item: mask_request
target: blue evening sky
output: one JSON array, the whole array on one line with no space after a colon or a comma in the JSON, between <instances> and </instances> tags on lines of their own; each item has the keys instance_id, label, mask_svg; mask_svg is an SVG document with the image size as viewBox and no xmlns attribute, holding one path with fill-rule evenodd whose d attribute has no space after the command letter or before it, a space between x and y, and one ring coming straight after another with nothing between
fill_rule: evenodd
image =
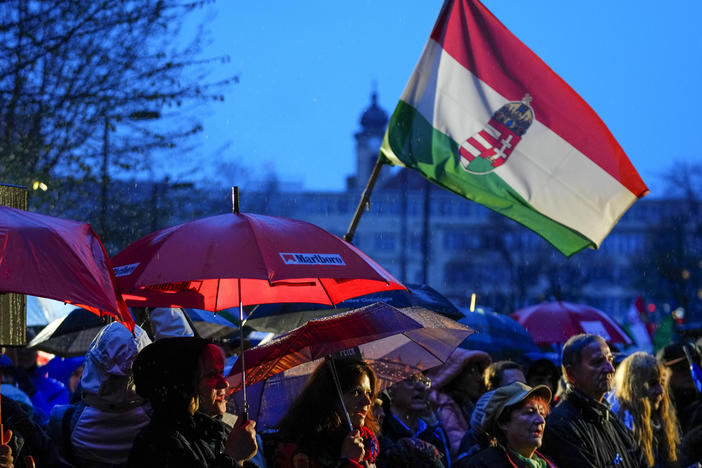
<instances>
[{"instance_id":1,"label":"blue evening sky","mask_svg":"<svg viewBox=\"0 0 702 468\"><path fill-rule=\"evenodd\" d=\"M221 74L239 74L240 82L227 90L225 103L213 104L201 116L205 129L197 142L199 148L183 156L201 169L195 173L235 186L238 173L222 166L231 160L250 169L254 180L274 171L281 180L300 184L310 190L343 190L346 177L355 170L353 133L359 129L358 118L369 102L372 89L376 85L380 104L390 115L422 51L443 2L436 0L319 0L247 2L236 0L218 0L212 7L217 14L210 26L210 42L202 53L206 56L228 54L231 62L220 66ZM702 35L699 30L702 4L699 0L663 2L650 0L631 1L594 0L586 2L555 0L484 0L484 4L590 104L611 130L655 196L662 196L659 175L679 159L701 160L698 102L702 73Z\"/></svg>"}]
</instances>

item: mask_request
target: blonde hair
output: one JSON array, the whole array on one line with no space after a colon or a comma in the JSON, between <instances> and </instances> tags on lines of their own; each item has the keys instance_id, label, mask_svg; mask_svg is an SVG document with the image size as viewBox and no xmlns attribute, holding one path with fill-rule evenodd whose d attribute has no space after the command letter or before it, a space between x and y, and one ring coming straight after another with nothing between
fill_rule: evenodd
<instances>
[{"instance_id":1,"label":"blonde hair","mask_svg":"<svg viewBox=\"0 0 702 468\"><path fill-rule=\"evenodd\" d=\"M669 390L664 367L651 355L644 352L636 352L624 359L616 370L615 377L615 395L620 404L619 417L623 416L623 412L627 410L633 418L633 428L634 436L651 466L655 464L656 454L660 455L666 463L675 462L677 458L677 448L680 443L680 430L675 411L670 399ZM650 382L659 379L664 379L662 400L657 411L653 409L649 399ZM655 439L651 421L654 411L659 418L661 426Z\"/></svg>"}]
</instances>

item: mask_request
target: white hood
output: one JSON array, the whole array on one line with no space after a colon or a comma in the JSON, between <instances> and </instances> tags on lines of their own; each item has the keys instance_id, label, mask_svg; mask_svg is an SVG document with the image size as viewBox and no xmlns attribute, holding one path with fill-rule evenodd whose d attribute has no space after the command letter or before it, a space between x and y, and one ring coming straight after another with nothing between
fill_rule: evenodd
<instances>
[{"instance_id":1,"label":"white hood","mask_svg":"<svg viewBox=\"0 0 702 468\"><path fill-rule=\"evenodd\" d=\"M151 342L145 331L136 325L134 335L121 323L114 322L103 327L91 344L85 358L85 365L81 380L81 384L87 403L94 406L109 405L107 406L130 404L141 400L135 392L132 374L132 364L139 351Z\"/></svg>"}]
</instances>

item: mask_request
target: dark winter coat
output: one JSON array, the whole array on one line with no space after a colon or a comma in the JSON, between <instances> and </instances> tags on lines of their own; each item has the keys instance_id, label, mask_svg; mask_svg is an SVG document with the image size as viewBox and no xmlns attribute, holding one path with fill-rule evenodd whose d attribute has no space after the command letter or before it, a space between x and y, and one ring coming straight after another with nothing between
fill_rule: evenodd
<instances>
[{"instance_id":1,"label":"dark winter coat","mask_svg":"<svg viewBox=\"0 0 702 468\"><path fill-rule=\"evenodd\" d=\"M468 468L529 468L529 465L513 452L498 446L499 447L489 447L472 456L466 466ZM549 460L538 452L535 452L535 456L545 461L547 467L556 468Z\"/></svg>"},{"instance_id":2,"label":"dark winter coat","mask_svg":"<svg viewBox=\"0 0 702 468\"><path fill-rule=\"evenodd\" d=\"M610 410L608 405L596 401L569 387L559 403L547 417L541 452L561 467L578 468L582 467L603 468L613 466L620 468L635 468L648 466L631 433Z\"/></svg>"},{"instance_id":3,"label":"dark winter coat","mask_svg":"<svg viewBox=\"0 0 702 468\"><path fill-rule=\"evenodd\" d=\"M134 446L129 456L128 467L140 467L189 468L193 467L224 468L238 468L242 466L232 458L223 453L227 428L223 423L200 413L196 413L190 418L167 419L154 417L149 424L135 439Z\"/></svg>"},{"instance_id":4,"label":"dark winter coat","mask_svg":"<svg viewBox=\"0 0 702 468\"><path fill-rule=\"evenodd\" d=\"M392 443L404 438L419 439L431 444L437 449L442 456L443 466L449 466L449 445L446 434L440 424L433 426L426 425L426 427L420 428L419 433L414 434L410 428L399 420L389 411L384 420L381 435L381 453L385 451Z\"/></svg>"}]
</instances>

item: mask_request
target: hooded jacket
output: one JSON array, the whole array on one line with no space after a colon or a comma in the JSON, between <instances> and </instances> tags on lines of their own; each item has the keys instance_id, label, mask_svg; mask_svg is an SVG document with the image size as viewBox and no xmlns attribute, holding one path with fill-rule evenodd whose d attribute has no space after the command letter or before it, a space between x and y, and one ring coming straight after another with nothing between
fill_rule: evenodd
<instances>
[{"instance_id":1,"label":"hooded jacket","mask_svg":"<svg viewBox=\"0 0 702 468\"><path fill-rule=\"evenodd\" d=\"M447 436L451 455L455 456L459 451L461 440L469 428L469 415L467 418L457 402L445 391L446 386L462 373L465 368L472 363L478 362L486 367L493 361L486 352L457 348L449 357L445 364L427 372L427 376L431 379L432 385L429 400L436 410L438 418Z\"/></svg>"},{"instance_id":2,"label":"hooded jacket","mask_svg":"<svg viewBox=\"0 0 702 468\"><path fill-rule=\"evenodd\" d=\"M609 408L607 404L596 401L586 396L569 385L559 404L551 412L547 418L541 451L559 466L577 468L583 467L592 468L603 468L613 466L620 468L648 467L643 454L637 445L631 433Z\"/></svg>"},{"instance_id":3,"label":"hooded jacket","mask_svg":"<svg viewBox=\"0 0 702 468\"><path fill-rule=\"evenodd\" d=\"M145 401L135 392L132 375L132 364L140 350L151 342L144 330L137 326L134 335L121 323L114 322L104 327L92 342L85 357L84 371L81 380L83 400L80 404L56 407L52 412L51 433L71 437L62 444L67 457L73 459L81 466L119 466L125 464L136 435L150 420L143 405Z\"/></svg>"}]
</instances>

